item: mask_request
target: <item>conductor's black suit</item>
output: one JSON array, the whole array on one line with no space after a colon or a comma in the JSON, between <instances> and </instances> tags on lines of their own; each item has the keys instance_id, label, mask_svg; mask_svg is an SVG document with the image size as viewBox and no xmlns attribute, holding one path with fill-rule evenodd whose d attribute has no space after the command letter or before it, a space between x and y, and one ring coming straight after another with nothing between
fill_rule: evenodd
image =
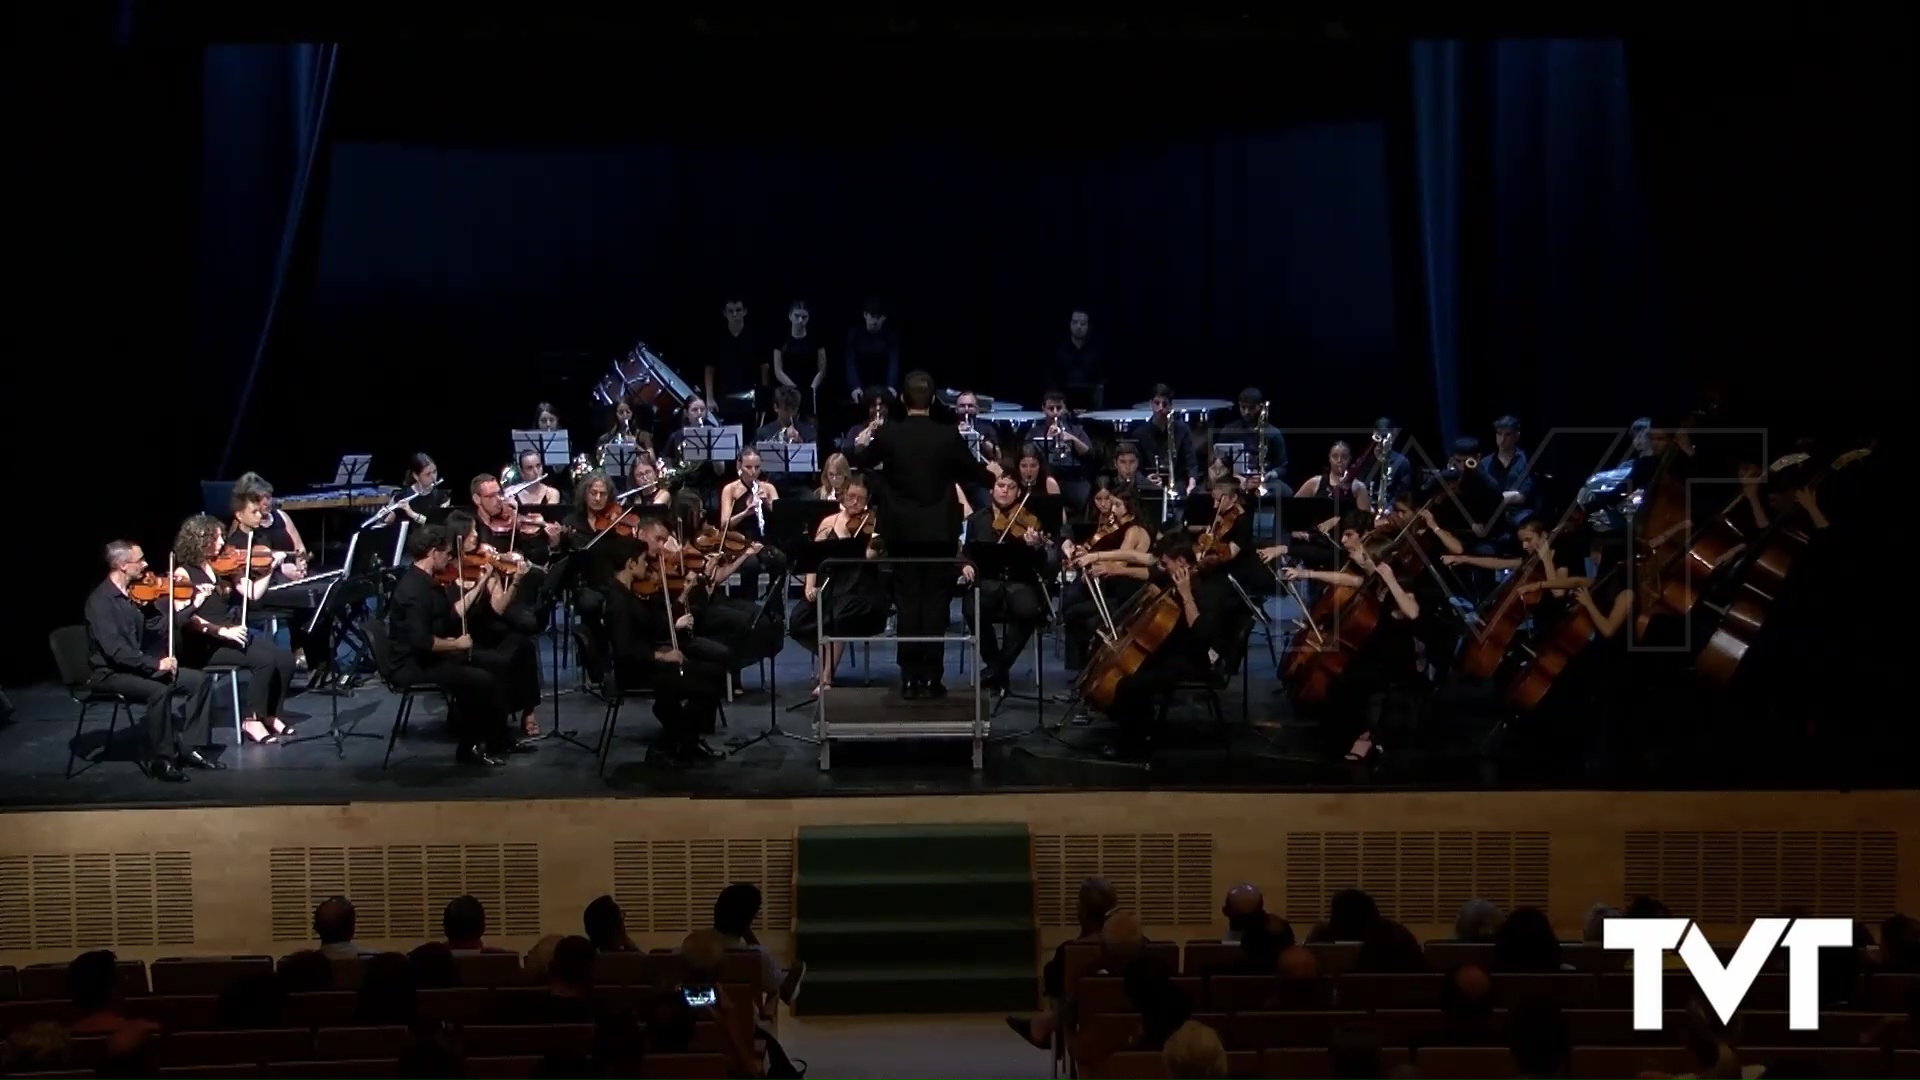
<instances>
[{"instance_id":1,"label":"conductor's black suit","mask_svg":"<svg viewBox=\"0 0 1920 1080\"><path fill-rule=\"evenodd\" d=\"M890 557L956 559L962 518L955 486L979 484L980 470L953 422L939 423L925 415L909 415L904 421L883 424L864 448L856 447L856 461L863 469L883 466L888 480L886 503L880 506L880 533ZM946 563L902 564L894 569L900 637L932 637L945 635L949 607L959 569L958 560ZM902 679L909 684L939 683L943 673L943 644L902 643L898 648Z\"/></svg>"}]
</instances>

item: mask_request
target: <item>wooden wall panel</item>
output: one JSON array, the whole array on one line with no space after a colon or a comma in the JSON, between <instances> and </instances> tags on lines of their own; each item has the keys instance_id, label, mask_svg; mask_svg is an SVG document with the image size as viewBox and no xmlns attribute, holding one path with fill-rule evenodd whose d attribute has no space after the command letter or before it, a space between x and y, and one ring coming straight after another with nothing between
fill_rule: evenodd
<instances>
[{"instance_id":1,"label":"wooden wall panel","mask_svg":"<svg viewBox=\"0 0 1920 1080\"><path fill-rule=\"evenodd\" d=\"M633 929L647 945L670 945L705 917L716 881L755 879L769 895L765 940L783 947L791 914L794 830L804 825L987 821L1027 823L1035 835L1037 909L1048 944L1071 934L1073 889L1088 872L1113 876L1125 903L1150 915L1155 936L1179 938L1213 933L1220 893L1239 880L1261 884L1272 908L1306 924L1332 889L1366 886L1423 936L1446 935L1459 900L1478 894L1505 903L1544 902L1557 925L1574 934L1587 907L1651 885L1680 911L1687 902L1732 929L1777 904L1836 910L1920 912L1920 793L1424 793L1276 794L1167 792L1081 792L1059 794L791 800L602 799L12 813L0 842L0 948L7 963L70 959L81 937L143 959L185 953L285 953L305 937L306 899L365 881L385 895L361 896L368 944L410 945L437 929L439 904L457 888L488 896L493 937L504 944L531 944L535 930L577 933L584 904L604 892L628 896L682 867L700 886L634 903Z\"/></svg>"}]
</instances>

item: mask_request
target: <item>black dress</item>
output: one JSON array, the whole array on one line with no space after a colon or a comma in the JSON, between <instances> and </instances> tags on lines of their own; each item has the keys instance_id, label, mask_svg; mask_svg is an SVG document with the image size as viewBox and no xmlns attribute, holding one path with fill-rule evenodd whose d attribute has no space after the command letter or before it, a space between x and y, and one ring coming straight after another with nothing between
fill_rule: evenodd
<instances>
[{"instance_id":1,"label":"black dress","mask_svg":"<svg viewBox=\"0 0 1920 1080\"><path fill-rule=\"evenodd\" d=\"M274 642L266 633L250 632L244 648L218 637L208 629L195 626L192 616L196 616L212 629L241 626L241 599L231 583L214 577L207 567L187 566L183 571L196 588L213 585L214 590L200 607L178 617L177 645L181 666L202 669L211 666L233 666L247 670L245 715L252 719L277 718L295 672L293 653Z\"/></svg>"}]
</instances>

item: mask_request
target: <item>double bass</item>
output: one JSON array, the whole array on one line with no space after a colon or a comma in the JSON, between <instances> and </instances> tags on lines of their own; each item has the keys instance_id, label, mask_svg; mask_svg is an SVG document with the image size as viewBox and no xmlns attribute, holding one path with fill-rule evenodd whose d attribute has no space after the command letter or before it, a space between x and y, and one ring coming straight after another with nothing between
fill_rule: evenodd
<instances>
[{"instance_id":1,"label":"double bass","mask_svg":"<svg viewBox=\"0 0 1920 1080\"><path fill-rule=\"evenodd\" d=\"M1696 677L1709 685L1723 687L1731 684L1746 653L1758 639L1796 561L1812 542L1812 523L1804 506L1797 503L1780 513L1742 557L1737 568L1738 579L1714 629L1695 662ZM1850 451L1833 460L1806 484L1808 490L1815 493L1826 478L1870 455L1871 447ZM1778 472L1805 462L1805 455L1794 455L1773 464L1769 471Z\"/></svg>"}]
</instances>

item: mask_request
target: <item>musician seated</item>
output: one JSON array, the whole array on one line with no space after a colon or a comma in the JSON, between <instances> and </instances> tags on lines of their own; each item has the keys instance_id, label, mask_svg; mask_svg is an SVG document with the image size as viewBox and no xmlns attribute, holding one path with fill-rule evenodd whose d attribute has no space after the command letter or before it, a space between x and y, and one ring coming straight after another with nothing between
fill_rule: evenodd
<instances>
[{"instance_id":1,"label":"musician seated","mask_svg":"<svg viewBox=\"0 0 1920 1080\"><path fill-rule=\"evenodd\" d=\"M185 780L182 765L208 770L226 767L216 759L203 756L199 748L210 743L209 680L197 669L185 668L161 645L172 600L164 595L149 605L136 604L128 589L147 575L148 567L140 546L118 539L106 545L107 576L88 597L85 608L90 673L88 689L122 695L133 702L145 702L143 755L149 777L174 783ZM171 702L178 696L186 699L182 723L174 725Z\"/></svg>"},{"instance_id":2,"label":"musician seated","mask_svg":"<svg viewBox=\"0 0 1920 1080\"><path fill-rule=\"evenodd\" d=\"M1167 604L1174 608L1163 639L1136 670L1118 680L1107 716L1119 727L1115 741L1102 750L1106 756L1137 760L1149 755L1164 697L1181 683L1211 678L1214 659L1209 642L1215 637L1196 597L1196 560L1192 544L1184 537L1176 535L1163 540L1154 553L1157 571L1152 582L1167 592L1136 612L1129 624L1120 628L1123 635L1154 621L1156 609Z\"/></svg>"},{"instance_id":3,"label":"musician seated","mask_svg":"<svg viewBox=\"0 0 1920 1080\"><path fill-rule=\"evenodd\" d=\"M1554 565L1554 556L1551 544L1547 543L1550 532L1545 523L1537 518L1527 518L1516 530L1516 537L1522 554L1517 556L1467 554L1464 550L1448 552L1440 557L1447 566L1468 567L1494 572L1516 571L1531 559L1539 559L1543 564L1548 582L1567 577L1566 572ZM1521 587L1522 594L1529 594L1550 586L1543 582L1533 582Z\"/></svg>"},{"instance_id":4,"label":"musician seated","mask_svg":"<svg viewBox=\"0 0 1920 1080\"><path fill-rule=\"evenodd\" d=\"M1236 417L1218 432L1214 442L1239 444L1244 450L1245 489L1256 493L1263 487L1270 496L1286 497L1291 494L1284 481L1288 460L1284 436L1278 428L1261 419L1267 401L1258 387L1247 387L1236 398Z\"/></svg>"},{"instance_id":5,"label":"musician seated","mask_svg":"<svg viewBox=\"0 0 1920 1080\"><path fill-rule=\"evenodd\" d=\"M1303 481L1295 493L1298 498L1327 498L1334 502L1335 516L1325 522L1313 523L1314 529L1335 532L1342 516L1351 509L1366 511L1372 509L1366 483L1355 474L1351 448L1346 441L1335 441L1329 449L1327 470ZM1309 539L1308 530L1293 530L1294 539Z\"/></svg>"},{"instance_id":6,"label":"musician seated","mask_svg":"<svg viewBox=\"0 0 1920 1080\"><path fill-rule=\"evenodd\" d=\"M1090 495L1090 487L1085 470L1093 455L1092 443L1084 428L1068 411L1065 393L1059 390L1047 390L1042 399L1043 418L1028 422L1021 434L1021 440L1041 450L1049 473L1058 483L1070 507L1077 509L1085 506Z\"/></svg>"},{"instance_id":7,"label":"musician seated","mask_svg":"<svg viewBox=\"0 0 1920 1080\"><path fill-rule=\"evenodd\" d=\"M810 498L838 502L850 479L852 471L849 459L842 453L836 452L827 457L822 466L819 484L810 491Z\"/></svg>"},{"instance_id":8,"label":"musician seated","mask_svg":"<svg viewBox=\"0 0 1920 1080\"><path fill-rule=\"evenodd\" d=\"M989 496L990 504L966 519L961 577L973 586L962 598L962 612L967 626L974 626L977 609L980 639L981 684L993 693L1006 694L1009 672L1036 630L1046 622L1046 603L1039 573L1044 572L1044 560L1040 555L1048 540L1034 514L1023 509L1020 487L1011 476L998 476ZM1022 543L1035 551L1035 572L1022 577L1002 569L999 575L988 576L969 555L978 546ZM1004 640L998 638L997 623L1005 623L1008 632Z\"/></svg>"},{"instance_id":9,"label":"musician seated","mask_svg":"<svg viewBox=\"0 0 1920 1080\"><path fill-rule=\"evenodd\" d=\"M1133 497L1103 478L1093 489L1092 505L1099 527L1084 546L1068 541L1062 545L1064 566L1078 575L1062 594L1062 620L1066 630L1066 666L1073 671L1085 667L1096 629L1111 632L1108 618L1117 618L1149 577L1151 534L1139 521Z\"/></svg>"},{"instance_id":10,"label":"musician seated","mask_svg":"<svg viewBox=\"0 0 1920 1080\"><path fill-rule=\"evenodd\" d=\"M826 568L826 573L808 572L803 579L803 598L794 604L788 623L790 637L810 650L819 652L821 634L831 637L873 637L885 632L889 608L886 589L877 566L854 567L843 565ZM881 553L874 531L875 518L868 504L869 492L865 478L855 473L842 491L839 511L822 520L813 537L816 542L864 536L871 537L866 552L869 559ZM829 642L820 664L819 679L812 692L815 696L832 685L834 672L842 655L843 642Z\"/></svg>"},{"instance_id":11,"label":"musician seated","mask_svg":"<svg viewBox=\"0 0 1920 1080\"><path fill-rule=\"evenodd\" d=\"M891 406L892 396L889 390L882 386L871 386L862 391L861 399L865 404L866 419L850 427L839 443L839 449L851 455L855 450L870 441L886 421Z\"/></svg>"},{"instance_id":12,"label":"musician seated","mask_svg":"<svg viewBox=\"0 0 1920 1080\"><path fill-rule=\"evenodd\" d=\"M817 432L814 423L800 418L801 396L797 387L782 386L775 389L773 396L774 417L755 431L754 439L755 443L775 441L798 445L817 444Z\"/></svg>"},{"instance_id":13,"label":"musician seated","mask_svg":"<svg viewBox=\"0 0 1920 1080\"><path fill-rule=\"evenodd\" d=\"M519 507L556 506L561 502L560 491L547 482L548 475L541 452L533 448L526 448L517 456L515 467L518 473L514 485L524 485L515 497L515 502Z\"/></svg>"},{"instance_id":14,"label":"musician seated","mask_svg":"<svg viewBox=\"0 0 1920 1080\"><path fill-rule=\"evenodd\" d=\"M1134 425L1130 440L1140 450L1148 471L1148 483L1173 490L1189 492L1195 487L1198 462L1193 435L1186 422L1172 414L1173 392L1166 384L1157 384L1153 389L1150 401L1151 417Z\"/></svg>"},{"instance_id":15,"label":"musician seated","mask_svg":"<svg viewBox=\"0 0 1920 1080\"><path fill-rule=\"evenodd\" d=\"M396 516L402 517L415 526L427 524L431 516L447 507L451 496L440 486L440 477L437 465L430 456L422 452L411 457L405 476L406 485L400 494L402 499L395 510L382 516L377 526L384 527L394 523Z\"/></svg>"},{"instance_id":16,"label":"musician seated","mask_svg":"<svg viewBox=\"0 0 1920 1080\"><path fill-rule=\"evenodd\" d=\"M267 611L302 611L304 607L282 593L271 590L271 586L297 582L307 577L309 556L296 528L284 512L276 514L272 509L272 487L256 474L247 472L235 483L230 505L232 516L226 542L237 550L266 549L276 561L270 573L269 590L261 595L256 606ZM298 672L307 668L307 618L288 619L289 645ZM315 647L324 654L331 654L331 633L322 631L325 623L316 623Z\"/></svg>"},{"instance_id":17,"label":"musician seated","mask_svg":"<svg viewBox=\"0 0 1920 1080\"><path fill-rule=\"evenodd\" d=\"M253 743L270 743L295 732L278 717L295 670L292 654L263 634L252 633L245 625L244 613L248 605L258 601L272 582L271 573L261 574L251 568L249 554L235 553L233 569L215 567L226 546L226 532L216 518L197 514L183 523L174 541L175 580L193 586L192 599L175 601L176 653L183 666L191 668L232 665L248 670L242 737Z\"/></svg>"},{"instance_id":18,"label":"musician seated","mask_svg":"<svg viewBox=\"0 0 1920 1080\"><path fill-rule=\"evenodd\" d=\"M1409 713L1419 675L1416 621L1422 617L1422 606L1400 579L1387 558L1398 537L1384 529L1376 530L1369 516L1356 513L1341 525L1340 543L1348 558L1344 569L1327 571L1288 566L1282 573L1290 581L1309 581L1365 593L1352 601L1377 605L1381 610L1372 630L1342 674L1335 695L1335 708L1354 735L1345 760L1357 765L1377 757L1388 725L1398 725ZM1327 625L1316 630L1333 640L1323 647L1335 650L1351 647L1339 640L1343 631L1339 625Z\"/></svg>"},{"instance_id":19,"label":"musician seated","mask_svg":"<svg viewBox=\"0 0 1920 1080\"><path fill-rule=\"evenodd\" d=\"M785 581L788 565L785 555L776 548L767 547L766 519L770 508L780 497L775 485L761 476L762 457L756 449L748 446L738 456L738 479L723 486L720 497L719 520L723 542L730 537L744 537L753 548L737 565L741 591L750 598L760 596L759 578L764 572L769 588L779 588Z\"/></svg>"},{"instance_id":20,"label":"musician seated","mask_svg":"<svg viewBox=\"0 0 1920 1080\"><path fill-rule=\"evenodd\" d=\"M1445 466L1421 492L1421 500L1432 504L1437 518L1445 527L1468 543L1470 553L1485 554L1511 553L1514 549L1511 525L1508 520L1508 506L1503 493L1487 473L1480 469L1480 449L1478 440L1469 435L1455 440L1452 455Z\"/></svg>"},{"instance_id":21,"label":"musician seated","mask_svg":"<svg viewBox=\"0 0 1920 1080\"><path fill-rule=\"evenodd\" d=\"M659 460L649 452L643 452L634 457L629 467L626 488L615 495L626 495L625 506L662 506L671 504L674 492L670 483L663 483Z\"/></svg>"},{"instance_id":22,"label":"musician seated","mask_svg":"<svg viewBox=\"0 0 1920 1080\"><path fill-rule=\"evenodd\" d=\"M461 510L450 513L445 528L457 541L460 556L500 557L505 570L497 567L468 581L464 575L460 586L465 591L486 590L486 600L468 605L466 630L475 643L468 660L496 677L504 707L519 715L523 738L532 739L541 735L536 712L542 699L540 666L535 638L545 624L536 612L537 571L521 556L506 554L481 543L473 516Z\"/></svg>"},{"instance_id":23,"label":"musician seated","mask_svg":"<svg viewBox=\"0 0 1920 1080\"><path fill-rule=\"evenodd\" d=\"M409 536L404 550L410 564L395 585L387 610L393 669L389 676L397 687L429 682L446 690L451 700L447 723L457 742L456 760L463 764L500 766L514 741L506 725L508 710L496 674L472 661L473 639L462 627L462 616L475 606L492 602L495 592L490 581L462 591L457 600L448 577L458 569L457 539L444 526L420 527Z\"/></svg>"},{"instance_id":24,"label":"musician seated","mask_svg":"<svg viewBox=\"0 0 1920 1080\"><path fill-rule=\"evenodd\" d=\"M784 610L763 611L763 605L777 605L782 598L787 565L784 554L735 533L725 538L716 527L703 524L704 504L691 493L683 493L675 499L676 517L689 541L685 546L664 523L644 522L638 533L657 557L676 559L683 565L698 567L697 580L687 594L687 604L694 617L691 633L681 636L680 648L689 655L725 668L731 680L730 691L736 694L745 692L737 675L747 667L777 655L782 645ZM769 566L769 589L763 601L720 593L719 584L737 577L745 581L758 573L754 566Z\"/></svg>"},{"instance_id":25,"label":"musician seated","mask_svg":"<svg viewBox=\"0 0 1920 1080\"><path fill-rule=\"evenodd\" d=\"M501 552L517 553L534 563L544 563L563 532L559 521L548 522L541 513L522 512L518 506L506 499L500 481L491 474L478 474L469 484L474 517L479 533L479 541Z\"/></svg>"},{"instance_id":26,"label":"musician seated","mask_svg":"<svg viewBox=\"0 0 1920 1080\"><path fill-rule=\"evenodd\" d=\"M692 617L686 614L670 620L664 587L646 598L637 594L648 582L660 580L659 565L649 555L650 548L664 543L664 526L654 520L643 527L643 536L650 535L652 540L612 535L604 541L615 569L606 595L605 618L617 688L623 692L652 690L655 714L663 733L648 749L647 764L675 767L725 756L705 745L700 732L713 729L724 693L726 673L722 666L686 654L676 641L681 630L691 633Z\"/></svg>"}]
</instances>

